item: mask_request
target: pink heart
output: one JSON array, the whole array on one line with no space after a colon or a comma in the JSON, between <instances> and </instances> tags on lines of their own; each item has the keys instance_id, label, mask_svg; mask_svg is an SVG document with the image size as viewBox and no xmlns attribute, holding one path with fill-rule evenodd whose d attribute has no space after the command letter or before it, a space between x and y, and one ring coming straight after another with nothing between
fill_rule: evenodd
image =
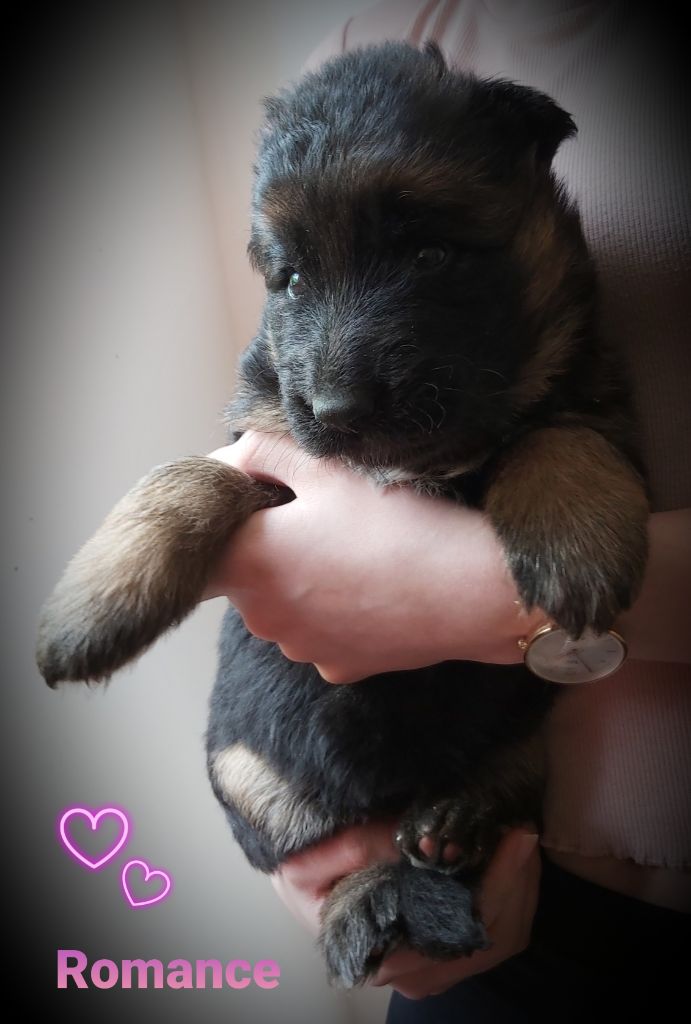
<instances>
[{"instance_id":1,"label":"pink heart","mask_svg":"<svg viewBox=\"0 0 691 1024\"><path fill-rule=\"evenodd\" d=\"M82 807L73 807L66 810L59 819L59 836L67 851L90 870L97 870L115 857L127 841L130 829L128 818L122 810L114 807L105 807L95 812ZM121 823L121 832L106 849L104 853L97 859L80 849L76 843L67 835L67 828L71 821L78 816L87 818L92 831L96 832L100 821L108 816L115 816Z\"/></svg>"},{"instance_id":2,"label":"pink heart","mask_svg":"<svg viewBox=\"0 0 691 1024\"><path fill-rule=\"evenodd\" d=\"M124 894L132 907L137 908L150 905L161 901L166 898L171 889L172 883L170 875L162 869L152 869L144 860L130 860L124 866L121 873L121 881ZM149 898L140 898L133 895L130 891L127 880L130 869L140 867L144 870L144 882L149 882L150 879L157 878L163 879L163 890Z\"/></svg>"}]
</instances>

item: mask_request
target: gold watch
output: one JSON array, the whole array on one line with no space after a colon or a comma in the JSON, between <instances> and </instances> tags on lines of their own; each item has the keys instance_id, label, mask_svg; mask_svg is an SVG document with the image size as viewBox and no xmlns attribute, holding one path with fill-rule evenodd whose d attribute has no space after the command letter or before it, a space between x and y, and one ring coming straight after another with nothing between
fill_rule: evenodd
<instances>
[{"instance_id":1,"label":"gold watch","mask_svg":"<svg viewBox=\"0 0 691 1024\"><path fill-rule=\"evenodd\" d=\"M566 684L582 683L601 679L617 671L626 658L627 648L624 639L612 629L600 634L590 629L585 630L578 639L574 639L563 629L554 624L546 624L535 631L530 637L519 639L518 644L524 654L524 661L527 668L537 676L548 681Z\"/></svg>"}]
</instances>

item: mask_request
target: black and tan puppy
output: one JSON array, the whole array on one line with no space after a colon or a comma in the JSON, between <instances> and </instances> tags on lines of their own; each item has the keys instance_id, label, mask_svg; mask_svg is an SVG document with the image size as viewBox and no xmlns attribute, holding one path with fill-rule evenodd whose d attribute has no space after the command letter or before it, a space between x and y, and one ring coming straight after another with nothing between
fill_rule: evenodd
<instances>
[{"instance_id":1,"label":"black and tan puppy","mask_svg":"<svg viewBox=\"0 0 691 1024\"><path fill-rule=\"evenodd\" d=\"M483 81L448 69L437 49L391 44L341 56L268 103L256 169L250 256L268 284L261 329L242 359L241 386L228 414L232 429L286 430L314 457L334 457L386 484L405 482L483 507L497 531L525 606L538 606L576 637L586 626L604 631L637 592L645 563L647 507L626 390L616 360L597 333L594 276L576 213L550 169L557 147L575 131L569 115L543 94L502 81ZM211 783L250 862L264 871L346 825L384 815L400 816L401 863L362 870L339 883L325 905L321 942L331 976L348 986L364 980L387 952L402 942L436 957L456 956L485 945L472 894L504 828L539 817L541 788L538 736L550 689L522 668L448 662L418 671L386 675L349 687L331 687L309 666L288 662L274 645L251 637L232 608L226 617L207 739ZM240 521L282 495L215 461L198 457L161 467L134 489L72 563L45 609L39 635L39 664L47 681L105 678L193 608L222 547Z\"/></svg>"}]
</instances>

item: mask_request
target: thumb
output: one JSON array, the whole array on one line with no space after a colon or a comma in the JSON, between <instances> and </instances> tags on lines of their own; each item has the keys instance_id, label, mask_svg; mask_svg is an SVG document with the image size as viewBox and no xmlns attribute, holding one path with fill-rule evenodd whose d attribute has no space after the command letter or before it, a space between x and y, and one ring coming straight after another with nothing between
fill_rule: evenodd
<instances>
[{"instance_id":1,"label":"thumb","mask_svg":"<svg viewBox=\"0 0 691 1024\"><path fill-rule=\"evenodd\" d=\"M501 840L483 878L479 903L482 919L486 927L490 927L499 915L504 905L520 883L521 875L533 856L537 856L538 835L519 829L512 829Z\"/></svg>"},{"instance_id":2,"label":"thumb","mask_svg":"<svg viewBox=\"0 0 691 1024\"><path fill-rule=\"evenodd\" d=\"M245 432L236 443L213 451L209 456L241 470L256 479L273 482L293 490L305 479L316 460L311 459L295 442L287 433L266 433L249 430Z\"/></svg>"}]
</instances>

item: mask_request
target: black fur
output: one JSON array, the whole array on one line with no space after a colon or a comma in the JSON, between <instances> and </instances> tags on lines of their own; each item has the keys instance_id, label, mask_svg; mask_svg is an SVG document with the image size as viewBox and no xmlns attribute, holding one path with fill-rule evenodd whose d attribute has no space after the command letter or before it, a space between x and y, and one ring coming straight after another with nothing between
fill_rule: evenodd
<instances>
[{"instance_id":1,"label":"black fur","mask_svg":"<svg viewBox=\"0 0 691 1024\"><path fill-rule=\"evenodd\" d=\"M551 500L544 490L532 492L536 523L518 523L503 511L500 469L524 439L543 429L594 432L632 489L642 488L627 390L615 360L595 332L595 280L576 212L551 174L550 162L560 142L575 132L571 118L541 93L500 81L483 82L447 69L439 53L392 44L341 56L268 103L256 170L250 258L267 279L267 299L260 332L242 359L240 389L228 415L236 433L276 416L312 456L335 456L383 481L402 476L418 486L489 508L526 604L539 602L577 635L587 624L605 628L638 587L645 551L639 513L621 513L620 539L633 568L624 572L624 553L601 566L597 556L607 543L590 520L611 500L603 493L587 508L588 481L567 478L567 512L542 531L537 509ZM528 750L551 699L551 690L522 668L448 662L415 672L387 674L351 687L331 687L311 667L287 661L275 646L250 636L233 609L226 617L208 735L210 778L250 863L269 872L288 856L345 825L395 813L401 815L401 865L374 867L340 883L325 906L321 942L331 976L348 986L362 981L391 949L404 942L435 957L456 956L487 944L471 896L504 828L540 818L541 775ZM238 808L213 769L217 753L238 743L258 756L311 812L297 828L273 831ZM560 568L584 557L578 534L594 535L594 557L571 575ZM431 832L441 839L437 861L420 855L416 841ZM540 217L545 223L541 237L521 262L520 246ZM442 855L447 840L462 846L450 864ZM550 287L555 256L565 268Z\"/></svg>"},{"instance_id":2,"label":"black fur","mask_svg":"<svg viewBox=\"0 0 691 1024\"><path fill-rule=\"evenodd\" d=\"M390 44L339 57L268 103L256 168L250 256L268 284L260 331L242 359L238 392L228 414L232 433L252 429L288 431L313 457L333 456L384 483L401 482L482 508L497 533L524 605L537 606L576 637L585 627L606 630L637 593L645 565L647 504L626 384L618 360L597 334L595 275L574 209L549 167L558 145L575 132L572 120L551 99L531 89L450 71L438 50ZM400 864L372 866L340 882L325 902L320 941L331 977L349 986L365 980L389 950L404 942L436 958L468 954L488 942L474 904L478 882L507 826L539 822L543 778L537 740L553 691L524 668L451 662L334 688L311 667L286 661L278 647L252 637L232 609L225 621L207 739L210 780L249 861L264 872L348 824L395 816ZM127 496L75 558L43 611L37 657L46 680L105 678L193 608L227 539L256 509L284 498L215 460L196 459L155 470Z\"/></svg>"},{"instance_id":3,"label":"black fur","mask_svg":"<svg viewBox=\"0 0 691 1024\"><path fill-rule=\"evenodd\" d=\"M465 791L481 769L487 753L530 737L549 703L551 689L520 666L493 666L475 663L447 662L421 670L390 673L348 687L325 684L313 666L288 661L275 645L249 635L236 611L230 608L223 623L218 676L212 699L207 742L210 753L240 742L263 757L292 788L307 799L315 796L335 825L326 828L325 835L341 825L405 811L417 796L426 803ZM300 847L288 833L278 842L266 843L230 805L227 810L236 835L253 866L269 872ZM540 810L529 788L523 806L513 808L514 821L531 821Z\"/></svg>"}]
</instances>

